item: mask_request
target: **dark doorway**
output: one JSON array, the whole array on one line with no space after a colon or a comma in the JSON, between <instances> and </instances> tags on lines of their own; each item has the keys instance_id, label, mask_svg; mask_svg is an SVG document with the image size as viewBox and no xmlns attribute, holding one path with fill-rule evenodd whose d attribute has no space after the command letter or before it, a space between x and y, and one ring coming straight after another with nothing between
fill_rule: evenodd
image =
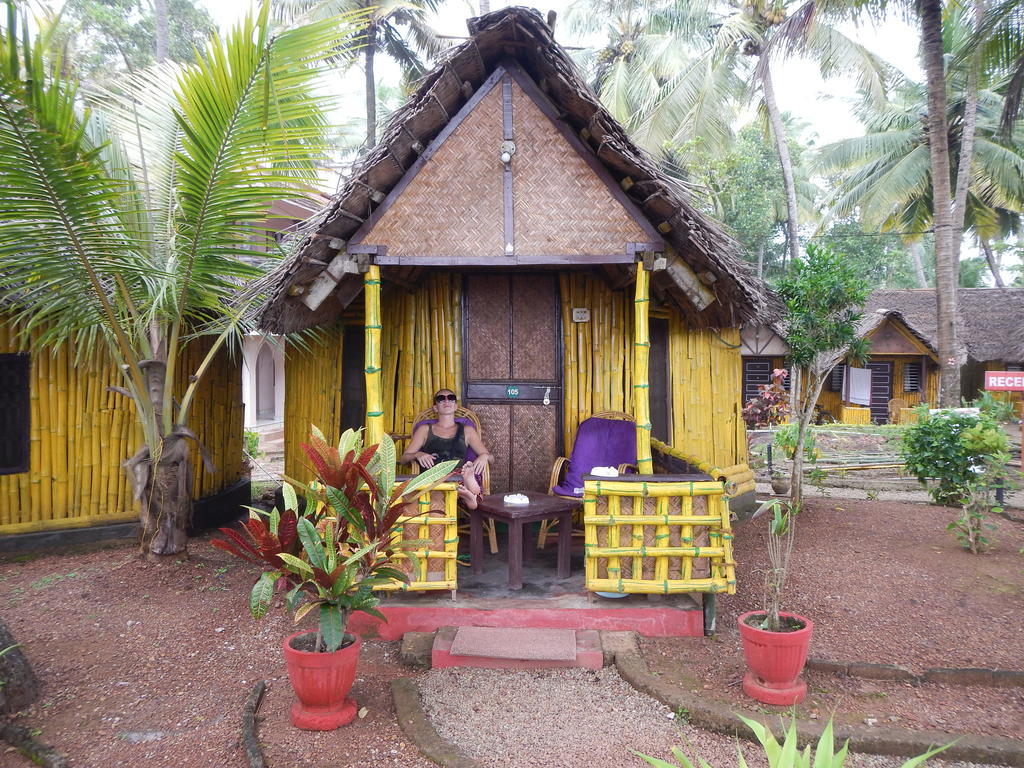
<instances>
[{"instance_id":1,"label":"dark doorway","mask_svg":"<svg viewBox=\"0 0 1024 768\"><path fill-rule=\"evenodd\" d=\"M742 389L744 406L759 395L759 387L771 383L772 358L743 358Z\"/></svg>"},{"instance_id":2,"label":"dark doorway","mask_svg":"<svg viewBox=\"0 0 1024 768\"><path fill-rule=\"evenodd\" d=\"M888 404L893 395L892 389L893 385L893 362L871 362L866 366L871 372L870 406L871 420L877 424L884 424L889 422Z\"/></svg>"},{"instance_id":3,"label":"dark doorway","mask_svg":"<svg viewBox=\"0 0 1024 768\"><path fill-rule=\"evenodd\" d=\"M552 465L560 450L562 384L561 379L559 292L556 276L547 274L482 273L466 277L463 302L464 402L480 416L484 440L494 456L491 469L491 491L497 493L512 491L546 491Z\"/></svg>"},{"instance_id":4,"label":"dark doorway","mask_svg":"<svg viewBox=\"0 0 1024 768\"><path fill-rule=\"evenodd\" d=\"M666 443L671 443L670 437L671 409L669 381L668 320L651 317L649 321L650 342L649 375L649 390L652 437Z\"/></svg>"},{"instance_id":5,"label":"dark doorway","mask_svg":"<svg viewBox=\"0 0 1024 768\"><path fill-rule=\"evenodd\" d=\"M361 428L364 424L366 405L365 376L365 329L360 325L344 326L342 338L342 389L341 430Z\"/></svg>"}]
</instances>

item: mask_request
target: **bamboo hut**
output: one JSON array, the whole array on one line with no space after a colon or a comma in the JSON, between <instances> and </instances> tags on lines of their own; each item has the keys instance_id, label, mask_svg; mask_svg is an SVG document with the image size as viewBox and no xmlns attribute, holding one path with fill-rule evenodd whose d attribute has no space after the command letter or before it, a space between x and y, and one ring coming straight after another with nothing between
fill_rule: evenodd
<instances>
[{"instance_id":1,"label":"bamboo hut","mask_svg":"<svg viewBox=\"0 0 1024 768\"><path fill-rule=\"evenodd\" d=\"M817 402L823 409L843 423L901 423L913 418L912 409L923 403L937 404L939 374L935 293L932 289L877 290L868 297L858 335L871 341L867 366L872 372L869 405L850 406L844 363L837 366ZM1021 371L1024 358L1024 289L961 289L958 295L960 315L958 334L962 347L961 383L963 396L970 399L980 395L985 371ZM745 327L741 333L743 362L742 383L744 403L756 396L759 385L768 383L772 369L786 367L785 331L775 324ZM1020 409L1021 393L1005 392L994 395L1015 402Z\"/></svg>"},{"instance_id":2,"label":"bamboo hut","mask_svg":"<svg viewBox=\"0 0 1024 768\"><path fill-rule=\"evenodd\" d=\"M20 345L14 326L0 314L0 536L65 530L137 520L139 515L122 463L136 451L142 439L132 406L127 399L109 388L122 385L121 374L104 354L84 361L77 358L71 344L55 349L40 349L30 342ZM214 526L238 514L241 505L249 502L248 477L243 463L240 365L225 354L219 357L196 393L192 427L209 451L217 472L205 472L198 450L193 457L195 510L192 529ZM202 357L202 340L187 348L175 387L180 396L187 387L187 378ZM5 544L15 546L18 540L12 539Z\"/></svg>"},{"instance_id":3,"label":"bamboo hut","mask_svg":"<svg viewBox=\"0 0 1024 768\"><path fill-rule=\"evenodd\" d=\"M290 345L286 357L285 474L307 476L299 447L312 422L335 437L343 427L366 425L370 441L385 433L409 435L416 417L440 387L451 388L481 419L485 441L494 455L492 491L547 490L551 465L570 448L580 422L599 411L625 411L635 417L641 483L588 483L584 505L588 534L588 587L631 592L733 591L727 490L732 497L753 497L739 393L741 324L770 321L777 313L776 301L737 259L732 240L694 205L677 182L663 175L599 104L536 11L509 7L469 21L470 39L449 51L392 119L382 137L333 200L303 228L294 256L252 289L269 295L259 320L264 332L286 334L315 329L317 338ZM700 481L670 482L668 472L701 472ZM616 522L633 514L633 526Z\"/></svg>"}]
</instances>

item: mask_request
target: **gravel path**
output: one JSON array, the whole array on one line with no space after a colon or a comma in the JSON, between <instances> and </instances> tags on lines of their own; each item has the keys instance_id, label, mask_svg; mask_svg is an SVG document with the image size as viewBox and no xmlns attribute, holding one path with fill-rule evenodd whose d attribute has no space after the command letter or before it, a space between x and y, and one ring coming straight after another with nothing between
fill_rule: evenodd
<instances>
[{"instance_id":1,"label":"gravel path","mask_svg":"<svg viewBox=\"0 0 1024 768\"><path fill-rule=\"evenodd\" d=\"M671 759L673 747L681 747L692 760L698 755L715 768L730 768L736 765L736 749L739 742L749 768L766 768L767 763L758 745L692 727L661 704L629 687L611 667L598 672L578 669L534 671L504 671L477 669L434 669L418 681L427 713L440 735L489 768L619 768L649 765L631 752L635 749L665 760ZM846 762L847 768L898 768L904 759L853 753ZM945 763L946 768L976 768L976 763Z\"/></svg>"}]
</instances>

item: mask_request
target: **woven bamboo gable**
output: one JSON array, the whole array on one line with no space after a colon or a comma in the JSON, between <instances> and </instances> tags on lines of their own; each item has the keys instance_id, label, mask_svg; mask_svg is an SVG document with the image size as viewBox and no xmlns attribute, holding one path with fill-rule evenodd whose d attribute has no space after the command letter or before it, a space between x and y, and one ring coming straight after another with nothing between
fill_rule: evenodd
<instances>
[{"instance_id":1,"label":"woven bamboo gable","mask_svg":"<svg viewBox=\"0 0 1024 768\"><path fill-rule=\"evenodd\" d=\"M515 256L549 257L553 256L628 255L627 244L649 242L655 234L647 224L647 232L617 199L601 177L519 83L509 78L510 111L505 110L502 79L495 77L482 86L482 97L417 172L410 171L411 179L366 234L353 240L386 248L387 257L492 257L497 263ZM512 198L509 243L505 242L506 226L504 183L505 165L499 160L506 122L510 125L516 152L510 167Z\"/></svg>"}]
</instances>

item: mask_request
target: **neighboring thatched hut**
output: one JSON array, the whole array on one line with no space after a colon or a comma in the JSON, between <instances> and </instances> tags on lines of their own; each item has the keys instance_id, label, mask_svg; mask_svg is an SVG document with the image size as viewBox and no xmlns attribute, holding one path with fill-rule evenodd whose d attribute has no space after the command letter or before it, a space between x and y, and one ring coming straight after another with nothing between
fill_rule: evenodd
<instances>
[{"instance_id":1,"label":"neighboring thatched hut","mask_svg":"<svg viewBox=\"0 0 1024 768\"><path fill-rule=\"evenodd\" d=\"M123 385L122 377L106 356L98 353L93 360L77 360L70 344L54 350L19 344L13 326L0 316L0 535L29 534L138 520L138 511L122 465L137 449L142 439L130 401L109 388ZM218 359L197 392L191 425L210 453L217 472L212 475L204 470L199 450L193 456L195 512L194 527L209 527L239 513L240 505L249 503L248 478L243 464L241 383L239 362L224 354ZM187 376L202 359L200 341L186 351L176 389L180 393L187 388ZM17 547L20 539L5 540L3 548Z\"/></svg>"},{"instance_id":2,"label":"neighboring thatched hut","mask_svg":"<svg viewBox=\"0 0 1024 768\"><path fill-rule=\"evenodd\" d=\"M641 473L656 469L644 455L653 434L655 465L696 468L730 480L733 493L752 493L739 391L739 325L768 321L777 313L772 297L735 256L732 241L693 205L679 183L663 175L599 104L536 11L511 7L469 21L471 39L450 51L391 120L382 138L327 207L308 223L295 256L255 289L271 293L260 322L264 331L287 334L317 327L321 339L291 345L286 362L286 474L307 477L299 447L312 422L335 436L341 427L366 425L372 439L384 432L405 436L437 388L450 387L481 417L485 442L497 458L492 475L493 490L546 490L552 462L570 448L579 422L600 410L626 411L637 416ZM725 570L717 571L713 591L726 590Z\"/></svg>"},{"instance_id":3,"label":"neighboring thatched hut","mask_svg":"<svg viewBox=\"0 0 1024 768\"><path fill-rule=\"evenodd\" d=\"M937 350L936 296L933 289L876 290L868 298L859 332L871 342L868 368L872 370L871 403L865 408L851 407L845 403L846 385L843 366L837 366L819 400L820 406L841 421L888 423L897 412L890 413L889 402L902 399L905 410L923 403L937 404L939 374ZM1020 370L1024 359L1024 289L960 289L958 296L960 313L959 336L966 360L962 370L962 391L965 398L975 398L983 387L984 370ZM743 397L745 403L757 394L757 387L768 382L772 368L784 367L788 349L782 328L768 325L743 328ZM997 396L1020 402L1020 393L1003 393Z\"/></svg>"}]
</instances>

